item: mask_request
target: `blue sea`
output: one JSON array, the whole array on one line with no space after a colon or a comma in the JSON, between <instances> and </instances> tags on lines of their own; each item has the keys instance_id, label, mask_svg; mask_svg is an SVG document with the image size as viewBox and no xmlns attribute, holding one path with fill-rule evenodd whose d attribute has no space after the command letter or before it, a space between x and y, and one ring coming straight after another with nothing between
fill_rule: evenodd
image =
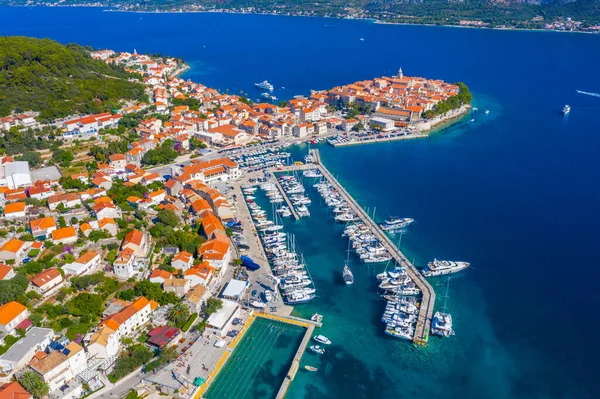
<instances>
[{"instance_id":1,"label":"blue sea","mask_svg":"<svg viewBox=\"0 0 600 399\"><path fill-rule=\"evenodd\" d=\"M320 358L307 354L302 363L319 367L315 374L300 370L288 393L287 398L541 398L579 399L599 397L600 277L600 98L576 93L576 89L600 94L600 35L383 25L360 21L294 17L220 14L146 14L106 12L91 8L0 8L2 35L29 35L117 50L167 54L184 58L192 67L185 77L222 90L257 97L253 83L268 79L276 86L275 95L284 99L341 84L395 73L400 66L405 74L465 82L470 87L480 110L425 139L336 149L321 145L323 162L378 221L392 215L417 219L402 238L401 247L421 267L434 257L470 261L473 267L450 280L448 307L455 320L456 336L446 339L432 338L425 349L385 336L380 319L384 304L377 294L374 276L384 265L368 266L351 261L357 282L348 288L340 279L347 244L312 190L311 219L286 223L286 229L294 233L316 283L319 297L309 304L297 307L296 313L307 317L315 311L326 315L322 332L334 342L327 354ZM564 118L560 111L565 104L571 104L571 114ZM306 146L293 149L296 159L304 155ZM444 292L443 281L431 280L440 293Z\"/></svg>"}]
</instances>

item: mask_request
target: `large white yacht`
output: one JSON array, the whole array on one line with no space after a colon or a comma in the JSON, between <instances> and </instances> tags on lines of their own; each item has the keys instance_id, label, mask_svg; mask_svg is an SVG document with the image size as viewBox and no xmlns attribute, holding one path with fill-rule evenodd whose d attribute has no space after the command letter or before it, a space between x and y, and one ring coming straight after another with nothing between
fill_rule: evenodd
<instances>
[{"instance_id":1,"label":"large white yacht","mask_svg":"<svg viewBox=\"0 0 600 399\"><path fill-rule=\"evenodd\" d=\"M457 272L469 267L470 263L467 262L439 260L435 259L431 262L422 270L422 274L426 277L431 277L445 275Z\"/></svg>"},{"instance_id":2,"label":"large white yacht","mask_svg":"<svg viewBox=\"0 0 600 399\"><path fill-rule=\"evenodd\" d=\"M255 83L255 86L260 89L263 89L271 91L274 89L273 85L266 80L264 81L259 83Z\"/></svg>"},{"instance_id":3,"label":"large white yacht","mask_svg":"<svg viewBox=\"0 0 600 399\"><path fill-rule=\"evenodd\" d=\"M406 227L415 221L411 218L406 218L390 217L390 219L386 220L380 227L385 231L392 231L399 230Z\"/></svg>"}]
</instances>

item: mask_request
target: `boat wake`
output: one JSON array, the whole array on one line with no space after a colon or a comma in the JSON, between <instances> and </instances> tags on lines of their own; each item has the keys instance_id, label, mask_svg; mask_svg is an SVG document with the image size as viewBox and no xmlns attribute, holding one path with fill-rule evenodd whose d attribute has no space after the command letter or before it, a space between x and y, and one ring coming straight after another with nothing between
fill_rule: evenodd
<instances>
[{"instance_id":1,"label":"boat wake","mask_svg":"<svg viewBox=\"0 0 600 399\"><path fill-rule=\"evenodd\" d=\"M600 97L600 94L598 93L585 92L580 90L576 90L577 92L577 93L586 95L596 97Z\"/></svg>"}]
</instances>

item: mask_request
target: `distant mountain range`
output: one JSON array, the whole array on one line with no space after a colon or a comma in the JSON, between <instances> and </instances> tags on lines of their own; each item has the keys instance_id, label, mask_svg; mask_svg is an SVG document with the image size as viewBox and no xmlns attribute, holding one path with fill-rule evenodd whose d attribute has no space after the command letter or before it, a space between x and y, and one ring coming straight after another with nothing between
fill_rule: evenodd
<instances>
[{"instance_id":1,"label":"distant mountain range","mask_svg":"<svg viewBox=\"0 0 600 399\"><path fill-rule=\"evenodd\" d=\"M196 11L208 10L326 16L362 18L370 18L385 22L482 26L526 28L543 28L561 19L572 18L566 25L557 25L555 29L570 30L579 30L600 24L600 0L370 0L197 0L64 0L60 2L56 0L0 0L0 5L80 5L113 7L125 10L165 11L169 10ZM582 23L573 25L572 21L577 21Z\"/></svg>"}]
</instances>

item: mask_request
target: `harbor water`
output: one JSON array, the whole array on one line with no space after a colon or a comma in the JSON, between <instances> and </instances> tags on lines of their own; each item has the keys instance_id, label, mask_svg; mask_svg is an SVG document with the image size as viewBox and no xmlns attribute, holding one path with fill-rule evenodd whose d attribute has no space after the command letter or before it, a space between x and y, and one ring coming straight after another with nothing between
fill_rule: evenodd
<instances>
[{"instance_id":1,"label":"harbor water","mask_svg":"<svg viewBox=\"0 0 600 399\"><path fill-rule=\"evenodd\" d=\"M348 245L312 187L306 189L312 200L310 219L285 222L286 231L293 232L316 284L317 298L295 308L298 315L308 317L315 311L324 315L324 327L319 331L334 342L322 357L307 353L301 363L318 367L318 372L299 371L286 397L294 399L335 398L536 398L585 399L595 397L600 390L597 374L600 296L597 289L600 230L600 166L600 98L576 92L600 93L600 35L380 25L363 21L224 14L152 14L112 13L90 8L0 8L3 17L0 33L38 36L123 51L162 53L184 58L191 66L185 77L216 88L258 97L253 83L267 79L276 86L274 94L281 99L362 79L394 74L400 66L406 74L466 82L474 93L477 110L455 124L425 139L339 148L319 145L322 161L355 198L381 221L391 215L416 219L402 239L401 248L420 267L434 258L470 261L472 266L450 280L448 308L454 319L455 336L444 340L433 336L425 349L385 335L381 317L385 302L377 295L375 275L384 265L365 265L350 257L356 283L344 286L341 275ZM292 149L295 159L301 159L308 149L305 144ZM444 291L444 279L431 280L438 293ZM564 118L560 111L567 103L572 112Z\"/></svg>"}]
</instances>

